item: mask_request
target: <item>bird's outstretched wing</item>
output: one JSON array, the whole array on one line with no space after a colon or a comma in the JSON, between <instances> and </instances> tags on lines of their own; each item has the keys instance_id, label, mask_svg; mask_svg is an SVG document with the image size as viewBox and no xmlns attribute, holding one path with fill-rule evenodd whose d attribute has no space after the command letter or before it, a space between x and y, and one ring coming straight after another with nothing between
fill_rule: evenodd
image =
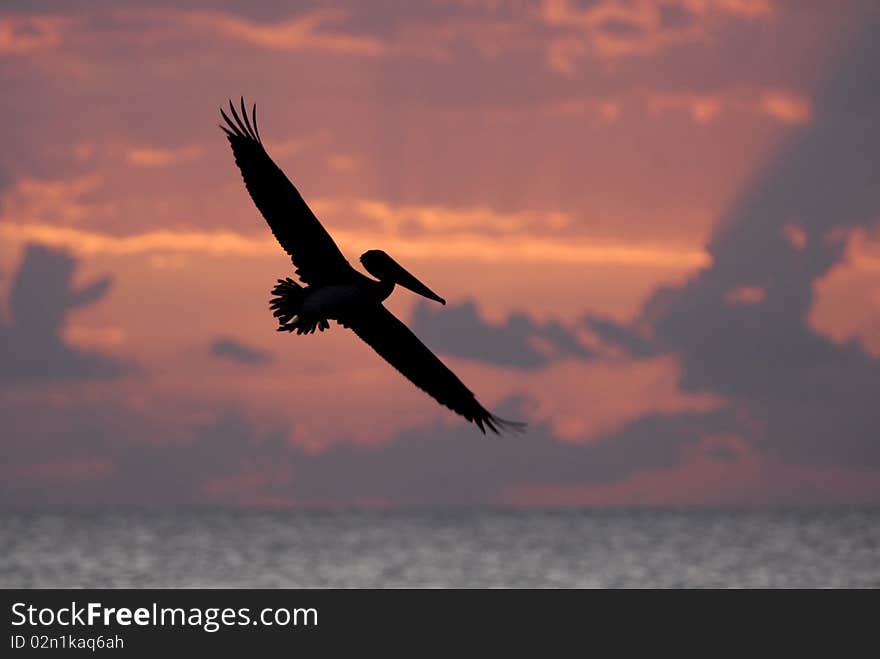
<instances>
[{"instance_id":1,"label":"bird's outstretched wing","mask_svg":"<svg viewBox=\"0 0 880 659\"><path fill-rule=\"evenodd\" d=\"M243 99L241 100L241 118L230 100L229 105L233 120L221 109L221 113L228 126L220 126L227 136L248 192L278 241L291 258L301 280L307 284L329 284L350 281L355 272L328 233L310 209L292 183L272 160L262 144L257 127L255 104L249 119Z\"/></svg>"},{"instance_id":2,"label":"bird's outstretched wing","mask_svg":"<svg viewBox=\"0 0 880 659\"><path fill-rule=\"evenodd\" d=\"M408 327L382 305L378 304L369 309L339 321L342 325L351 329L383 358L409 380L443 405L477 425L485 435L486 428L498 434L505 430L517 432L523 430L526 424L504 420L493 415L480 404L474 395L448 367L423 344Z\"/></svg>"}]
</instances>

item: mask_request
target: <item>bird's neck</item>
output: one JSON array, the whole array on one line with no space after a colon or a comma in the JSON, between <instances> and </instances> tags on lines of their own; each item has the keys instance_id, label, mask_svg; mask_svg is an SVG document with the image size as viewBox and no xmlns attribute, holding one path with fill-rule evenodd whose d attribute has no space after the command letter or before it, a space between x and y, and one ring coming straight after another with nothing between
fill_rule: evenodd
<instances>
[{"instance_id":1,"label":"bird's neck","mask_svg":"<svg viewBox=\"0 0 880 659\"><path fill-rule=\"evenodd\" d=\"M376 289L379 296L380 301L383 301L388 298L391 294L395 286L395 282L387 280L379 280L376 284Z\"/></svg>"}]
</instances>

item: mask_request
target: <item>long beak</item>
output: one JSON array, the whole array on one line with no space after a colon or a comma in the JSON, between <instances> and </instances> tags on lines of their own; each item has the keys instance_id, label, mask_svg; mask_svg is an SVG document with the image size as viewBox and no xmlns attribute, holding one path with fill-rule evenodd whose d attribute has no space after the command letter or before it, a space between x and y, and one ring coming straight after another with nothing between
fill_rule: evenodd
<instances>
[{"instance_id":1,"label":"long beak","mask_svg":"<svg viewBox=\"0 0 880 659\"><path fill-rule=\"evenodd\" d=\"M445 305L446 301L431 290L424 284L417 279L400 265L395 263L399 271L394 273L394 282L410 290L427 298L438 302Z\"/></svg>"}]
</instances>

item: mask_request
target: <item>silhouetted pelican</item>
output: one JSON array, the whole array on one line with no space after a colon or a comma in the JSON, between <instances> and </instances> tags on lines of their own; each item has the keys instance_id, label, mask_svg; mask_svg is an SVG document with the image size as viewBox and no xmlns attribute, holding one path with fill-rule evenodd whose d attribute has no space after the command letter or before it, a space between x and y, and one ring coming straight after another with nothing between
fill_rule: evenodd
<instances>
[{"instance_id":1,"label":"silhouetted pelican","mask_svg":"<svg viewBox=\"0 0 880 659\"><path fill-rule=\"evenodd\" d=\"M477 425L484 435L487 427L498 435L501 430L523 430L525 423L508 421L493 415L480 404L472 392L398 319L382 305L397 284L445 306L445 301L381 250L369 250L360 257L361 264L376 280L363 275L353 268L287 177L272 160L263 146L257 127L255 104L250 119L242 97L240 118L231 101L229 105L234 122L220 109L228 127L220 126L227 136L248 192L278 241L291 258L304 288L290 278L278 279L270 305L280 324L278 330L303 334L328 329L330 318L353 331L404 376L443 405Z\"/></svg>"}]
</instances>

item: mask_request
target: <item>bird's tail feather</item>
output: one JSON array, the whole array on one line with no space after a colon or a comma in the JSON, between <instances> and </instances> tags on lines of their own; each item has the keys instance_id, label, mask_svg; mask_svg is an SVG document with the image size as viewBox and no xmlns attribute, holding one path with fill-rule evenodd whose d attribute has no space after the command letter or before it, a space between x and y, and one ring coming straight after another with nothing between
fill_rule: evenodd
<instances>
[{"instance_id":1,"label":"bird's tail feather","mask_svg":"<svg viewBox=\"0 0 880 659\"><path fill-rule=\"evenodd\" d=\"M327 318L309 317L304 317L302 313L307 294L305 289L291 278L279 279L277 284L272 291L273 297L270 301L270 307L273 311L273 315L278 319L279 323L278 331L295 332L299 335L306 334L313 334L317 329L322 332L330 327Z\"/></svg>"},{"instance_id":2,"label":"bird's tail feather","mask_svg":"<svg viewBox=\"0 0 880 659\"><path fill-rule=\"evenodd\" d=\"M305 289L296 282L288 277L284 279L277 279L278 283L272 290L272 297L270 301L270 307L273 311L273 314L282 326L286 325L300 313L305 299Z\"/></svg>"}]
</instances>

